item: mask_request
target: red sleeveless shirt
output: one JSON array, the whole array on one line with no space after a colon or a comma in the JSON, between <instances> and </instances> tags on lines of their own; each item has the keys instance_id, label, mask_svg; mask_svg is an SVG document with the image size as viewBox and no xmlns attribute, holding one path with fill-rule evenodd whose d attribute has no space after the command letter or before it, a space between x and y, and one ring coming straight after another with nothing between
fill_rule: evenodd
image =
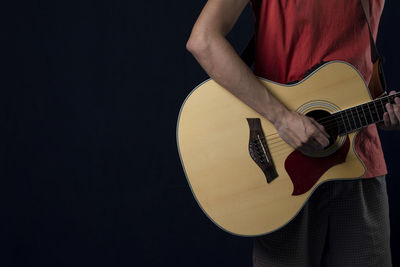
<instances>
[{"instance_id":1,"label":"red sleeveless shirt","mask_svg":"<svg viewBox=\"0 0 400 267\"><path fill-rule=\"evenodd\" d=\"M307 70L323 61L341 60L350 63L358 69L366 81L370 81L372 74L372 64L370 54L370 46L368 28L362 8L360 0L337 0L333 1L315 0L263 0L259 10L255 10L256 22L255 28L256 36L256 47L255 74L264 78L281 83L286 83L301 79ZM377 130L375 125L370 125L359 133L356 138L355 147L357 152L367 169L364 178L387 174L387 170ZM377 34L378 26L385 0L370 0L370 25L375 38Z\"/></svg>"}]
</instances>

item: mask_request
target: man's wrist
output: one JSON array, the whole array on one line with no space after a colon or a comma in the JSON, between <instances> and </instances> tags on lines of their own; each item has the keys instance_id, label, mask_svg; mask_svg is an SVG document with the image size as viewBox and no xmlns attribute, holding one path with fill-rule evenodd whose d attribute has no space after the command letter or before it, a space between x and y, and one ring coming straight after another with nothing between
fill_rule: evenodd
<instances>
[{"instance_id":1,"label":"man's wrist","mask_svg":"<svg viewBox=\"0 0 400 267\"><path fill-rule=\"evenodd\" d=\"M282 122L283 118L289 115L290 111L282 104L278 102L276 105L271 107L272 110L269 112L268 113L267 119L276 127Z\"/></svg>"}]
</instances>

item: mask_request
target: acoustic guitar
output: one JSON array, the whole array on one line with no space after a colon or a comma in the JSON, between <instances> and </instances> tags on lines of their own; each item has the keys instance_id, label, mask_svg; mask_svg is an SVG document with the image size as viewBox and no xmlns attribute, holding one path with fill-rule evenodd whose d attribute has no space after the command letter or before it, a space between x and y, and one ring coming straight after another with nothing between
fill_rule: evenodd
<instances>
[{"instance_id":1,"label":"acoustic guitar","mask_svg":"<svg viewBox=\"0 0 400 267\"><path fill-rule=\"evenodd\" d=\"M197 86L184 101L179 114L177 128L177 143L182 165L192 192L199 205L207 216L219 227L233 234L244 236L254 236L267 234L280 228L293 219L319 185L328 181L361 178L365 172L365 168L354 148L355 137L362 128L374 123L381 122L385 111L385 104L389 102L394 103L394 97L400 94L385 96L372 101L368 88L360 73L350 64L339 61L332 61L323 65L298 84L284 85L260 78L267 89L291 110L312 117L325 127L330 136L330 144L323 150L317 153L305 155L296 150L281 139L273 125L266 119L229 92L210 79Z\"/></svg>"}]
</instances>

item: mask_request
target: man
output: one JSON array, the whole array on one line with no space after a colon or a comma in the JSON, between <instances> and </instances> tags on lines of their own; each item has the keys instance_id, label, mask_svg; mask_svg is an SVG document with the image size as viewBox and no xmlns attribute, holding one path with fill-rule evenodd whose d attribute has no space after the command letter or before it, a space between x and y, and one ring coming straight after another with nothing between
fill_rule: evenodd
<instances>
[{"instance_id":1,"label":"man","mask_svg":"<svg viewBox=\"0 0 400 267\"><path fill-rule=\"evenodd\" d=\"M247 4L249 0L209 0L200 15L193 28L187 47L211 78L269 120L276 128L282 139L299 151L306 153L317 151L328 145L328 135L322 126L312 119L289 110L268 92L256 75L281 83L286 83L301 79L307 70L322 61L341 60L351 63L360 71L367 82L371 79L372 71L368 26L359 0L324 1L320 0L263 0L261 6L255 8L256 22L256 48L255 75L251 70L240 58L225 38ZM361 131L357 137L355 147L366 168L365 179L331 182L321 185L312 196L295 219L279 230L264 237L255 238L253 260L254 266L319 266L323 257L329 266L391 266L388 208L386 188L384 176L387 172L376 127L372 125ZM390 130L400 129L400 99L395 97L395 104L387 104L382 128ZM370 0L370 19L372 31L375 35L385 0Z\"/></svg>"}]
</instances>

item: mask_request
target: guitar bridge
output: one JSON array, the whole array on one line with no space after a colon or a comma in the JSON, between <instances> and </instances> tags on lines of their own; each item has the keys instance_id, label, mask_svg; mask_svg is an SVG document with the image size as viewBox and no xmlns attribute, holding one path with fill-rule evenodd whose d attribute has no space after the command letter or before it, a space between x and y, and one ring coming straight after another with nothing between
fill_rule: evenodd
<instances>
[{"instance_id":1,"label":"guitar bridge","mask_svg":"<svg viewBox=\"0 0 400 267\"><path fill-rule=\"evenodd\" d=\"M249 151L250 155L253 160L261 169L265 175L268 183L272 182L276 178L278 177L274 163L267 144L265 136L261 127L261 123L260 119L256 118L246 118L249 125L250 130Z\"/></svg>"}]
</instances>

